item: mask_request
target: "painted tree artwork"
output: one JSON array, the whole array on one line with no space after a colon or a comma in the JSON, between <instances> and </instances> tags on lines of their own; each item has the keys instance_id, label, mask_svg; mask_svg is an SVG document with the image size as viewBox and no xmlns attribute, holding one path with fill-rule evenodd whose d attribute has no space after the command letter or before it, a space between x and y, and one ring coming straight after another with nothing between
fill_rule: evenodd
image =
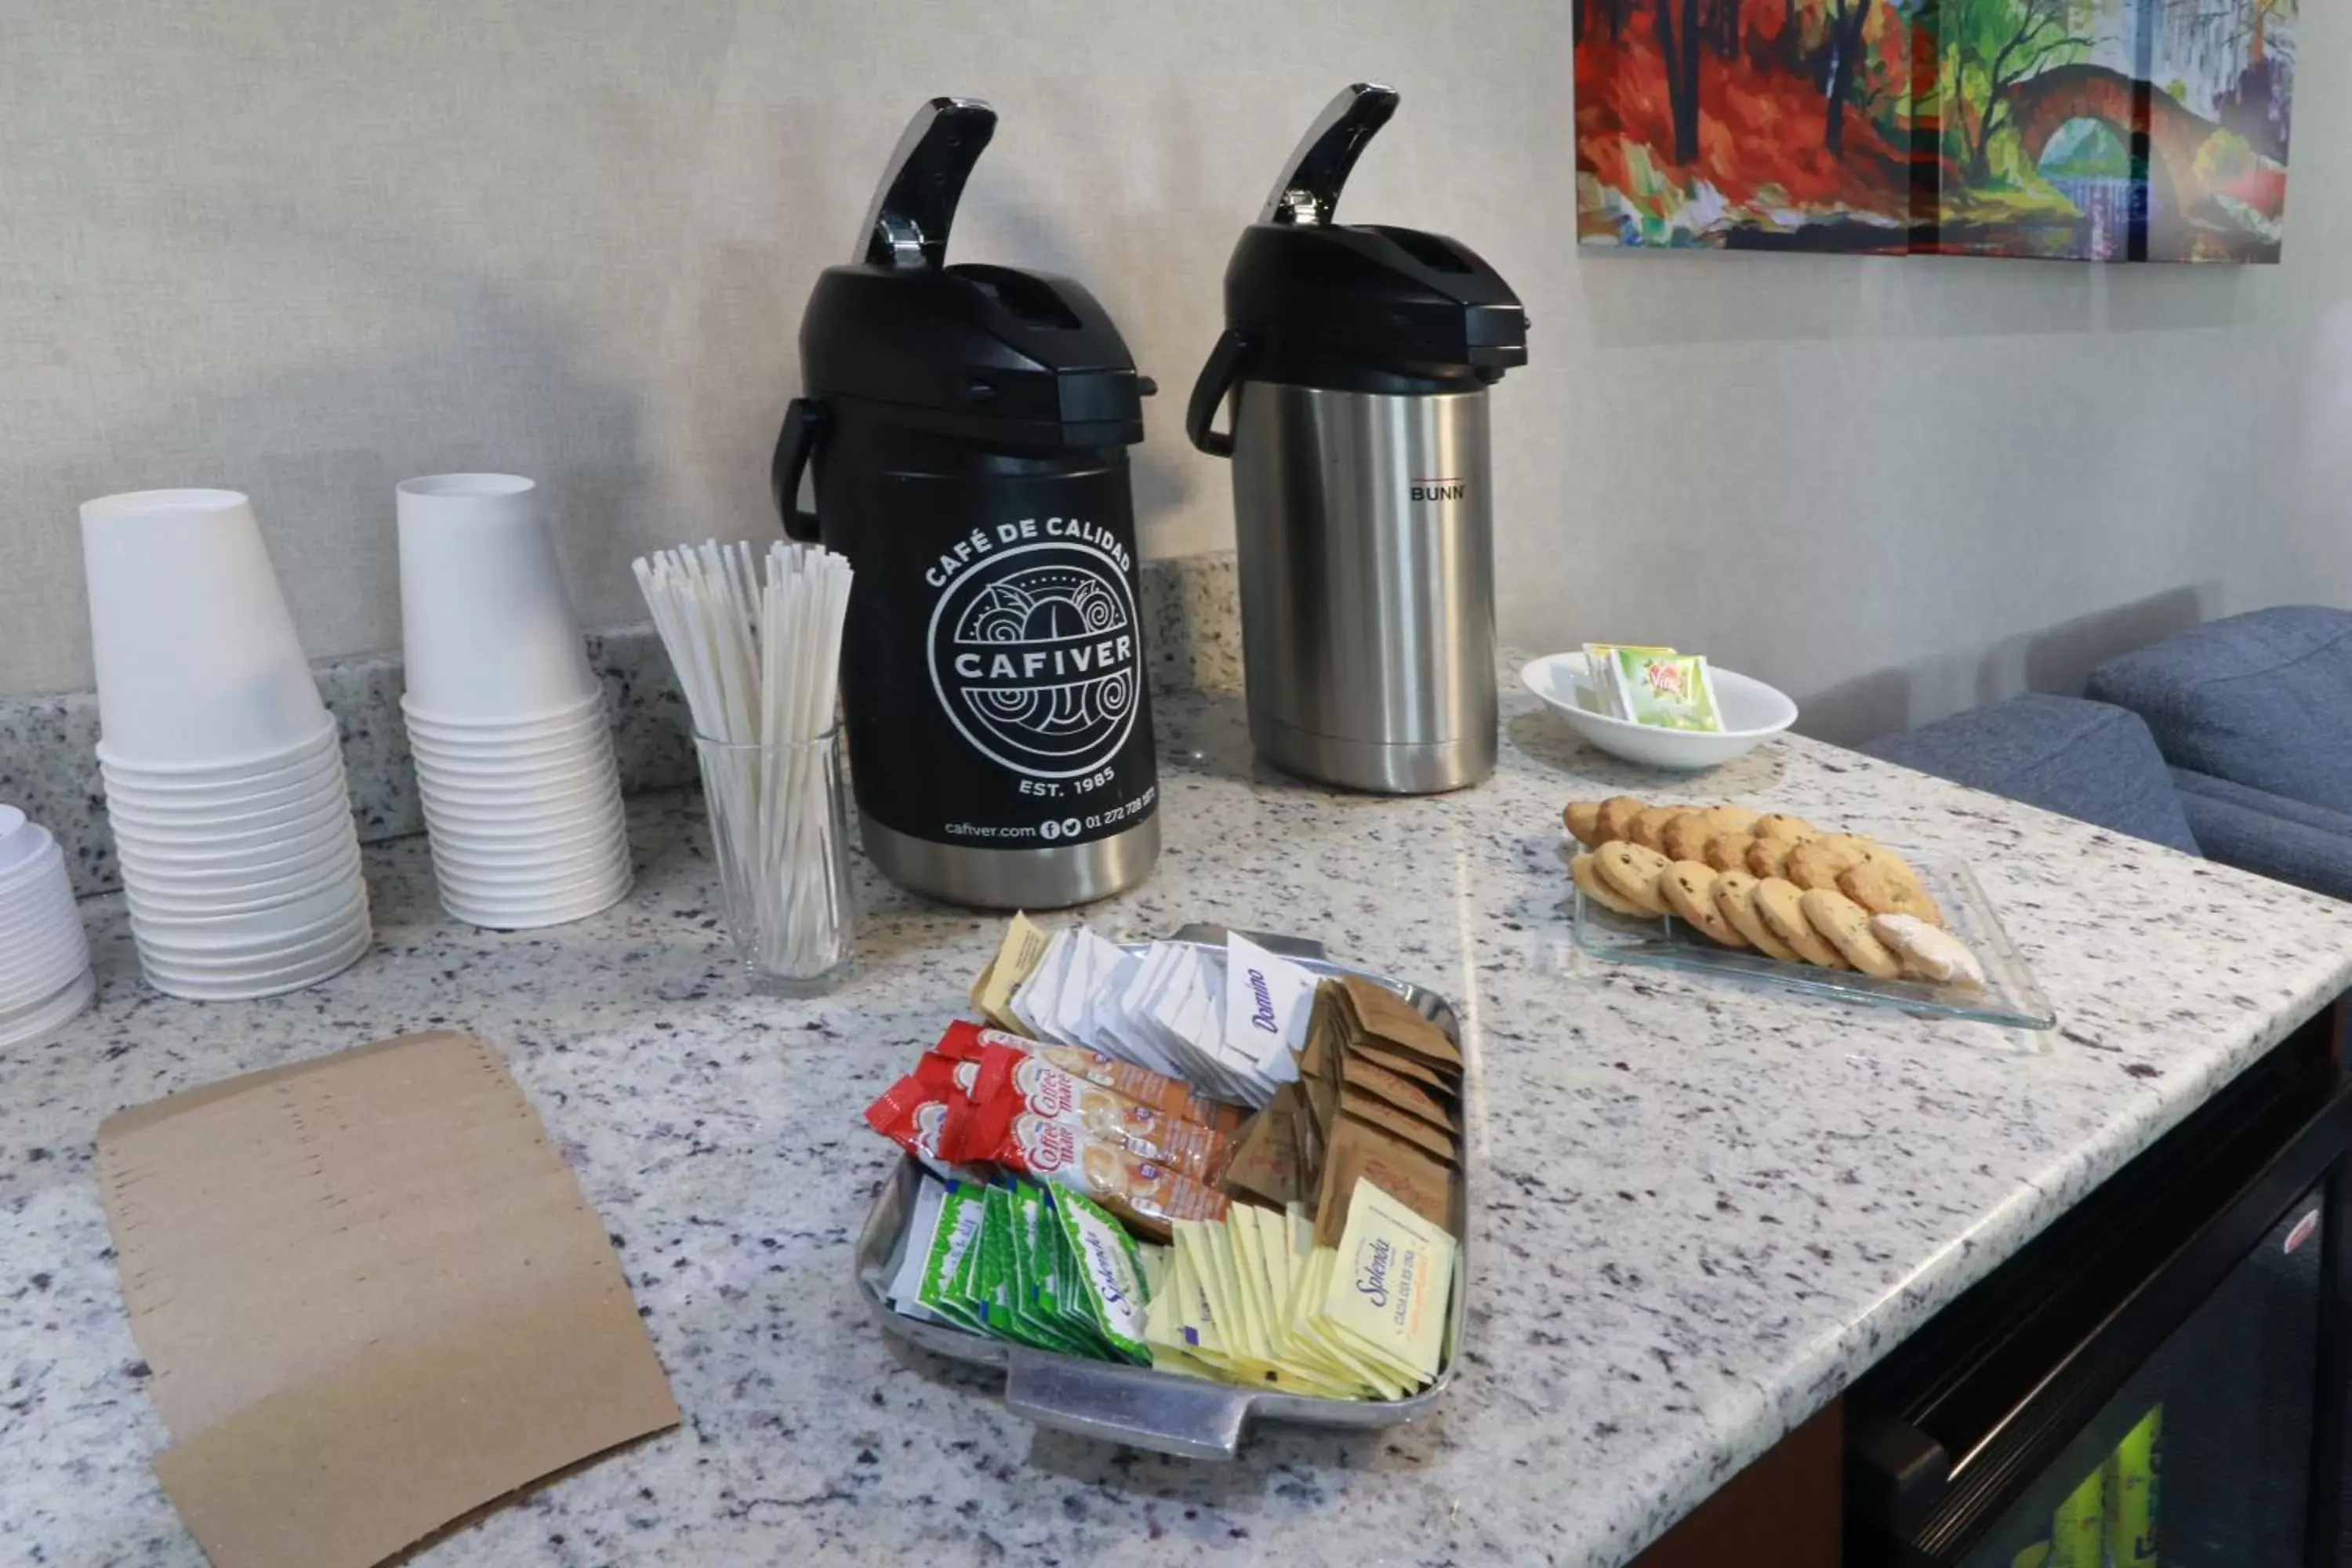
<instances>
[{"instance_id":1,"label":"painted tree artwork","mask_svg":"<svg viewBox=\"0 0 2352 1568\"><path fill-rule=\"evenodd\" d=\"M2282 242L2298 0L1574 0L1579 227L1585 244L2211 262L2276 261Z\"/></svg>"}]
</instances>

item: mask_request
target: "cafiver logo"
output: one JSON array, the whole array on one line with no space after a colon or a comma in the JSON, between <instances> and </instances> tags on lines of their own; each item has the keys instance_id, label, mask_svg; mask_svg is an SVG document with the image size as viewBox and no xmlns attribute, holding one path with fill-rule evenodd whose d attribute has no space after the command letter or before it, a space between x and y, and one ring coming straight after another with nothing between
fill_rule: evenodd
<instances>
[{"instance_id":1,"label":"cafiver logo","mask_svg":"<svg viewBox=\"0 0 2352 1568\"><path fill-rule=\"evenodd\" d=\"M1132 728L1139 703L1141 654L1134 600L1118 561L1092 544L1065 537L994 552L953 576L934 607L929 638L933 684L942 708L963 738L991 760L1019 773L1040 779L1077 778L1116 757Z\"/></svg>"}]
</instances>

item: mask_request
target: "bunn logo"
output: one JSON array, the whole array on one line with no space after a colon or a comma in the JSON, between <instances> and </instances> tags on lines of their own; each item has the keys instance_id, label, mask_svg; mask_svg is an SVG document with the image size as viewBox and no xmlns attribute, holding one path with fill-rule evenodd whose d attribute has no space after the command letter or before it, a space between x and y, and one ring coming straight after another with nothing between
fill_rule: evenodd
<instances>
[{"instance_id":1,"label":"bunn logo","mask_svg":"<svg viewBox=\"0 0 2352 1568\"><path fill-rule=\"evenodd\" d=\"M1409 481L1410 500L1413 502L1433 502L1462 500L1466 492L1466 480L1453 477L1413 477Z\"/></svg>"}]
</instances>

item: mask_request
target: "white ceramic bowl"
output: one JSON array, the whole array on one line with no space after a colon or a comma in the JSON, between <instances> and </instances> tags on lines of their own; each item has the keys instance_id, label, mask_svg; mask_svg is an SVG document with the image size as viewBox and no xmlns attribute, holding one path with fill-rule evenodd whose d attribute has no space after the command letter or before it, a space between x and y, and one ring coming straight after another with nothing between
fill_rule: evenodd
<instances>
[{"instance_id":1,"label":"white ceramic bowl","mask_svg":"<svg viewBox=\"0 0 2352 1568\"><path fill-rule=\"evenodd\" d=\"M1769 737L1788 729L1799 716L1795 702L1766 683L1717 666L1709 666L1714 692L1726 729L1715 733L1672 731L1625 721L1583 706L1590 688L1585 657L1580 651L1550 655L1530 661L1521 671L1522 683L1558 711L1585 739L1602 751L1630 762L1666 770L1691 772L1717 766L1741 756Z\"/></svg>"}]
</instances>

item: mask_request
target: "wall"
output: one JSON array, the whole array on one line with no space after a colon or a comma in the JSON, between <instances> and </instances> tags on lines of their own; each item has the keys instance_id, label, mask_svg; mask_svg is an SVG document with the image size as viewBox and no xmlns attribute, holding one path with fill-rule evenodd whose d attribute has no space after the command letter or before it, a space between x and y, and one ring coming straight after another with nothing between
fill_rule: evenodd
<instances>
[{"instance_id":1,"label":"wall","mask_svg":"<svg viewBox=\"0 0 2352 1568\"><path fill-rule=\"evenodd\" d=\"M1192 552L1230 541L1225 472L1181 442L1180 400L1216 331L1223 258L1302 126L1344 80L1375 75L1401 87L1404 107L1362 164L1342 215L1420 224L1469 239L1525 292L1537 362L1497 394L1504 630L1528 647L1602 636L1675 640L1790 687L1821 732L1858 736L2032 684L2063 687L2100 653L2196 617L2290 597L2352 602L2338 436L2352 421L2352 23L2336 5L2305 7L2286 263L2278 268L2192 272L1992 262L1575 254L1565 0L947 4L942 0L275 0L208 7L0 0L0 695L87 685L74 502L105 490L221 483L253 492L310 650L319 657L396 643L390 487L407 473L493 466L542 476L561 507L565 560L591 622L637 617L628 557L685 537L766 531L765 456L794 378L793 331L814 272L845 255L883 161L914 103L941 89L991 98L1006 117L968 195L956 253L1072 271L1107 300L1162 389L1137 478L1147 552Z\"/></svg>"}]
</instances>

